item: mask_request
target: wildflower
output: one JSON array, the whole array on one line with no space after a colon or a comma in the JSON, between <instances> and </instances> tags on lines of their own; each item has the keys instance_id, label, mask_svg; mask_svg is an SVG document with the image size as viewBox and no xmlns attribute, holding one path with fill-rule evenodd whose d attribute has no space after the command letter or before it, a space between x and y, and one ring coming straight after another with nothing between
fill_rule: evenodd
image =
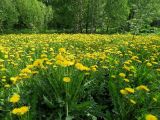
<instances>
[{"instance_id":1,"label":"wildflower","mask_svg":"<svg viewBox=\"0 0 160 120\"><path fill-rule=\"evenodd\" d=\"M138 62L138 63L142 63L142 61L138 60L134 60Z\"/></svg>"},{"instance_id":2,"label":"wildflower","mask_svg":"<svg viewBox=\"0 0 160 120\"><path fill-rule=\"evenodd\" d=\"M124 80L125 82L129 82L129 79L125 78Z\"/></svg>"},{"instance_id":3,"label":"wildflower","mask_svg":"<svg viewBox=\"0 0 160 120\"><path fill-rule=\"evenodd\" d=\"M59 48L59 52L64 53L66 52L66 49L64 48Z\"/></svg>"},{"instance_id":4,"label":"wildflower","mask_svg":"<svg viewBox=\"0 0 160 120\"><path fill-rule=\"evenodd\" d=\"M53 63L50 61L46 61L47 66L48 65L52 65Z\"/></svg>"},{"instance_id":5,"label":"wildflower","mask_svg":"<svg viewBox=\"0 0 160 120\"><path fill-rule=\"evenodd\" d=\"M38 74L40 72L36 71L32 71L33 76L34 74Z\"/></svg>"},{"instance_id":6,"label":"wildflower","mask_svg":"<svg viewBox=\"0 0 160 120\"><path fill-rule=\"evenodd\" d=\"M136 71L136 68L134 66L130 66L130 68L132 71L132 72Z\"/></svg>"},{"instance_id":7,"label":"wildflower","mask_svg":"<svg viewBox=\"0 0 160 120\"><path fill-rule=\"evenodd\" d=\"M41 54L41 58L47 58L47 55L45 54Z\"/></svg>"},{"instance_id":8,"label":"wildflower","mask_svg":"<svg viewBox=\"0 0 160 120\"><path fill-rule=\"evenodd\" d=\"M126 75L123 73L119 73L119 76L123 78L125 78Z\"/></svg>"},{"instance_id":9,"label":"wildflower","mask_svg":"<svg viewBox=\"0 0 160 120\"><path fill-rule=\"evenodd\" d=\"M123 69L125 69L126 71L130 71L131 68L125 65L124 64Z\"/></svg>"},{"instance_id":10,"label":"wildflower","mask_svg":"<svg viewBox=\"0 0 160 120\"><path fill-rule=\"evenodd\" d=\"M63 80L64 82L68 83L72 80L68 77L64 77Z\"/></svg>"},{"instance_id":11,"label":"wildflower","mask_svg":"<svg viewBox=\"0 0 160 120\"><path fill-rule=\"evenodd\" d=\"M91 70L95 72L96 70L97 72L97 68L98 66L97 65L93 65L92 67L91 65Z\"/></svg>"},{"instance_id":12,"label":"wildflower","mask_svg":"<svg viewBox=\"0 0 160 120\"><path fill-rule=\"evenodd\" d=\"M72 61L64 60L62 63L62 65L65 66L63 67L70 66L74 65L74 61Z\"/></svg>"},{"instance_id":13,"label":"wildflower","mask_svg":"<svg viewBox=\"0 0 160 120\"><path fill-rule=\"evenodd\" d=\"M19 76L20 78L24 78L25 79L30 78L30 75L29 75L25 73L20 73Z\"/></svg>"},{"instance_id":14,"label":"wildflower","mask_svg":"<svg viewBox=\"0 0 160 120\"><path fill-rule=\"evenodd\" d=\"M43 64L44 60L40 59L38 59L34 61L33 66L38 67L44 68Z\"/></svg>"},{"instance_id":15,"label":"wildflower","mask_svg":"<svg viewBox=\"0 0 160 120\"><path fill-rule=\"evenodd\" d=\"M126 90L122 89L121 88L120 93L123 95L127 95L128 93Z\"/></svg>"},{"instance_id":16,"label":"wildflower","mask_svg":"<svg viewBox=\"0 0 160 120\"><path fill-rule=\"evenodd\" d=\"M25 68L21 70L21 73L32 73L30 69L26 68Z\"/></svg>"},{"instance_id":17,"label":"wildflower","mask_svg":"<svg viewBox=\"0 0 160 120\"><path fill-rule=\"evenodd\" d=\"M20 99L20 96L19 95L15 93L12 97L11 95L11 99L10 97L9 102L13 103L17 103Z\"/></svg>"},{"instance_id":18,"label":"wildflower","mask_svg":"<svg viewBox=\"0 0 160 120\"><path fill-rule=\"evenodd\" d=\"M21 116L22 115L23 115L27 112L29 111L29 107L27 106L23 106L19 108L14 108L11 113L17 115Z\"/></svg>"},{"instance_id":19,"label":"wildflower","mask_svg":"<svg viewBox=\"0 0 160 120\"><path fill-rule=\"evenodd\" d=\"M130 60L128 60L123 63L129 65L131 65L129 64L133 61Z\"/></svg>"},{"instance_id":20,"label":"wildflower","mask_svg":"<svg viewBox=\"0 0 160 120\"><path fill-rule=\"evenodd\" d=\"M147 86L143 85L141 85L135 88L138 90L144 90L148 92L150 91Z\"/></svg>"},{"instance_id":21,"label":"wildflower","mask_svg":"<svg viewBox=\"0 0 160 120\"><path fill-rule=\"evenodd\" d=\"M114 75L112 75L111 78L116 78L116 76Z\"/></svg>"},{"instance_id":22,"label":"wildflower","mask_svg":"<svg viewBox=\"0 0 160 120\"><path fill-rule=\"evenodd\" d=\"M57 60L63 61L65 58L60 54L59 53L56 57L56 61Z\"/></svg>"},{"instance_id":23,"label":"wildflower","mask_svg":"<svg viewBox=\"0 0 160 120\"><path fill-rule=\"evenodd\" d=\"M159 119L155 116L151 114L147 114L145 118L147 119L145 120L157 120Z\"/></svg>"},{"instance_id":24,"label":"wildflower","mask_svg":"<svg viewBox=\"0 0 160 120\"><path fill-rule=\"evenodd\" d=\"M152 64L148 62L146 65L149 67L153 66L152 65Z\"/></svg>"},{"instance_id":25,"label":"wildflower","mask_svg":"<svg viewBox=\"0 0 160 120\"><path fill-rule=\"evenodd\" d=\"M106 56L105 53L101 53L103 54L100 54L99 58L103 60L107 57Z\"/></svg>"},{"instance_id":26,"label":"wildflower","mask_svg":"<svg viewBox=\"0 0 160 120\"><path fill-rule=\"evenodd\" d=\"M31 65L27 65L27 67L25 68L31 69L35 66Z\"/></svg>"},{"instance_id":27,"label":"wildflower","mask_svg":"<svg viewBox=\"0 0 160 120\"><path fill-rule=\"evenodd\" d=\"M17 81L19 77L17 76L15 77L11 77L10 80L15 84Z\"/></svg>"},{"instance_id":28,"label":"wildflower","mask_svg":"<svg viewBox=\"0 0 160 120\"><path fill-rule=\"evenodd\" d=\"M20 109L21 113L22 114L26 113L29 109L30 108L26 106L22 106Z\"/></svg>"},{"instance_id":29,"label":"wildflower","mask_svg":"<svg viewBox=\"0 0 160 120\"><path fill-rule=\"evenodd\" d=\"M80 63L76 63L75 66L78 70L85 71L89 71L90 69L82 64Z\"/></svg>"},{"instance_id":30,"label":"wildflower","mask_svg":"<svg viewBox=\"0 0 160 120\"><path fill-rule=\"evenodd\" d=\"M135 92L133 88L128 88L130 87L124 89L129 93L134 93Z\"/></svg>"},{"instance_id":31,"label":"wildflower","mask_svg":"<svg viewBox=\"0 0 160 120\"><path fill-rule=\"evenodd\" d=\"M136 60L139 59L138 56L132 56L131 58L132 60Z\"/></svg>"}]
</instances>

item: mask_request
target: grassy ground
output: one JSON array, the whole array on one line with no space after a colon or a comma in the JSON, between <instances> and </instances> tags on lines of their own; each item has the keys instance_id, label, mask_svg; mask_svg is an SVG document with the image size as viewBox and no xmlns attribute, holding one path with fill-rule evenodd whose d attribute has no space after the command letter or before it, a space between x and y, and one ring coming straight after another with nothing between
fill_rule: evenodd
<instances>
[{"instance_id":1,"label":"grassy ground","mask_svg":"<svg viewBox=\"0 0 160 120\"><path fill-rule=\"evenodd\" d=\"M123 35L119 35L73 34L30 34L32 35L22 34L17 35L11 34L9 35L1 35L0 40L0 117L3 120L80 120L149 120L157 120L160 116L160 78L160 36L156 35L134 36L129 34Z\"/></svg>"}]
</instances>

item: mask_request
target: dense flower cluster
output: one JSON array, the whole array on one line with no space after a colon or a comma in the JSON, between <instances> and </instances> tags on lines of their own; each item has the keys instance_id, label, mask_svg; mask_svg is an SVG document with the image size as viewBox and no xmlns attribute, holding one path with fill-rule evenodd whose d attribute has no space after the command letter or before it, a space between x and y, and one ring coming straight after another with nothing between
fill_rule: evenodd
<instances>
[{"instance_id":1,"label":"dense flower cluster","mask_svg":"<svg viewBox=\"0 0 160 120\"><path fill-rule=\"evenodd\" d=\"M29 111L29 107L27 106L23 106L19 108L14 108L12 111L13 114L18 115L20 116L25 114L25 113Z\"/></svg>"},{"instance_id":2,"label":"dense flower cluster","mask_svg":"<svg viewBox=\"0 0 160 120\"><path fill-rule=\"evenodd\" d=\"M14 114L20 116L26 113L31 114L35 106L32 104L36 101L39 102L39 98L33 102L31 99L23 97L26 93L26 97L34 94L32 89L35 85L36 92L39 92L37 96L51 96L47 98L44 97L40 103L50 105L52 108L52 103L54 100L48 100L48 98L54 98L53 96L57 97L55 101L63 105L67 106L66 111L69 109L68 104L75 103L79 103L85 99L90 100L95 102L101 98L96 99L98 90L102 91L101 95L110 97L103 103L108 104L104 107L106 111L110 105L112 110L111 109L103 114L113 111L109 114L114 114L113 116L120 117L123 119L131 112L136 119L158 120L158 115L160 115L160 111L155 107L160 105L159 81L160 75L160 38L158 35L138 36L133 36L129 34L123 35L89 35L75 34L71 35L67 34L43 34L38 35L34 34L30 35L9 35L4 35L0 36L0 90L2 91L0 95L0 110L6 109L11 111L12 115ZM91 98L85 98L83 94L87 94L86 96ZM88 107L86 102L86 108L92 108L93 106ZM88 93L87 89L92 89ZM5 99L6 99L8 104L6 104ZM96 93L94 96L92 92ZM131 119L129 117L124 119ZM69 113L75 113L74 111ZM82 91L79 95L78 93ZM28 106L23 106L27 104ZM31 83L32 87L30 87Z\"/></svg>"}]
</instances>

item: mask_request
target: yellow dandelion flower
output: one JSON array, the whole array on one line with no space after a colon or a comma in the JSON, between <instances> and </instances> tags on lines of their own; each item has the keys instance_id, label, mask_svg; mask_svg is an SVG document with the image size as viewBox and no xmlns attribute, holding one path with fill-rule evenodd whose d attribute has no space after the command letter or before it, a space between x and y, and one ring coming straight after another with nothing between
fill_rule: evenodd
<instances>
[{"instance_id":1,"label":"yellow dandelion flower","mask_svg":"<svg viewBox=\"0 0 160 120\"><path fill-rule=\"evenodd\" d=\"M11 77L10 80L14 83L16 83L19 77L17 76L15 77Z\"/></svg>"},{"instance_id":2,"label":"yellow dandelion flower","mask_svg":"<svg viewBox=\"0 0 160 120\"><path fill-rule=\"evenodd\" d=\"M41 58L47 58L47 55L45 54L41 54Z\"/></svg>"},{"instance_id":3,"label":"yellow dandelion flower","mask_svg":"<svg viewBox=\"0 0 160 120\"><path fill-rule=\"evenodd\" d=\"M148 92L150 91L147 86L143 85L141 85L135 88L138 90L144 90Z\"/></svg>"},{"instance_id":4,"label":"yellow dandelion flower","mask_svg":"<svg viewBox=\"0 0 160 120\"><path fill-rule=\"evenodd\" d=\"M30 69L26 68L25 68L21 70L21 73L32 73Z\"/></svg>"},{"instance_id":5,"label":"yellow dandelion flower","mask_svg":"<svg viewBox=\"0 0 160 120\"><path fill-rule=\"evenodd\" d=\"M63 61L65 58L60 54L59 54L55 57L56 59L57 60Z\"/></svg>"},{"instance_id":6,"label":"yellow dandelion flower","mask_svg":"<svg viewBox=\"0 0 160 120\"><path fill-rule=\"evenodd\" d=\"M91 70L95 72L96 71L97 71L98 66L97 65L93 65L92 67L91 65Z\"/></svg>"},{"instance_id":7,"label":"yellow dandelion flower","mask_svg":"<svg viewBox=\"0 0 160 120\"><path fill-rule=\"evenodd\" d=\"M60 64L65 67L74 65L74 61L71 61L65 60Z\"/></svg>"},{"instance_id":8,"label":"yellow dandelion flower","mask_svg":"<svg viewBox=\"0 0 160 120\"><path fill-rule=\"evenodd\" d=\"M130 71L131 69L131 68L125 65L124 64L123 69L127 70L125 71Z\"/></svg>"},{"instance_id":9,"label":"yellow dandelion flower","mask_svg":"<svg viewBox=\"0 0 160 120\"><path fill-rule=\"evenodd\" d=\"M44 60L40 59L38 59L34 61L33 66L38 67L44 68L43 64Z\"/></svg>"},{"instance_id":10,"label":"yellow dandelion flower","mask_svg":"<svg viewBox=\"0 0 160 120\"><path fill-rule=\"evenodd\" d=\"M53 63L50 61L46 61L47 66L48 65L52 65Z\"/></svg>"},{"instance_id":11,"label":"yellow dandelion flower","mask_svg":"<svg viewBox=\"0 0 160 120\"><path fill-rule=\"evenodd\" d=\"M35 66L31 65L27 65L28 70L29 69L31 69Z\"/></svg>"},{"instance_id":12,"label":"yellow dandelion flower","mask_svg":"<svg viewBox=\"0 0 160 120\"><path fill-rule=\"evenodd\" d=\"M129 79L125 78L124 81L126 82L130 82Z\"/></svg>"},{"instance_id":13,"label":"yellow dandelion flower","mask_svg":"<svg viewBox=\"0 0 160 120\"><path fill-rule=\"evenodd\" d=\"M29 111L29 107L27 106L22 106L20 109L22 115L27 112Z\"/></svg>"},{"instance_id":14,"label":"yellow dandelion flower","mask_svg":"<svg viewBox=\"0 0 160 120\"><path fill-rule=\"evenodd\" d=\"M11 113L19 116L23 115L27 112L29 111L29 107L27 106L23 106L19 108L14 108L11 112Z\"/></svg>"},{"instance_id":15,"label":"yellow dandelion flower","mask_svg":"<svg viewBox=\"0 0 160 120\"><path fill-rule=\"evenodd\" d=\"M149 67L153 66L152 65L152 64L148 62L146 65Z\"/></svg>"},{"instance_id":16,"label":"yellow dandelion flower","mask_svg":"<svg viewBox=\"0 0 160 120\"><path fill-rule=\"evenodd\" d=\"M128 93L126 90L122 89L121 88L120 93L123 95L127 95Z\"/></svg>"},{"instance_id":17,"label":"yellow dandelion flower","mask_svg":"<svg viewBox=\"0 0 160 120\"><path fill-rule=\"evenodd\" d=\"M147 114L145 118L147 119L145 120L157 120L159 119L155 116L151 114Z\"/></svg>"},{"instance_id":18,"label":"yellow dandelion flower","mask_svg":"<svg viewBox=\"0 0 160 120\"><path fill-rule=\"evenodd\" d=\"M138 56L132 56L131 58L132 60L136 60L139 59Z\"/></svg>"},{"instance_id":19,"label":"yellow dandelion flower","mask_svg":"<svg viewBox=\"0 0 160 120\"><path fill-rule=\"evenodd\" d=\"M64 53L66 52L66 49L64 48L59 48L59 52Z\"/></svg>"},{"instance_id":20,"label":"yellow dandelion flower","mask_svg":"<svg viewBox=\"0 0 160 120\"><path fill-rule=\"evenodd\" d=\"M68 77L64 77L63 80L64 82L68 83L72 80Z\"/></svg>"},{"instance_id":21,"label":"yellow dandelion flower","mask_svg":"<svg viewBox=\"0 0 160 120\"><path fill-rule=\"evenodd\" d=\"M125 73L119 73L119 76L123 78L127 77L126 76Z\"/></svg>"},{"instance_id":22,"label":"yellow dandelion flower","mask_svg":"<svg viewBox=\"0 0 160 120\"><path fill-rule=\"evenodd\" d=\"M32 71L32 74L38 74L40 72L36 71Z\"/></svg>"},{"instance_id":23,"label":"yellow dandelion flower","mask_svg":"<svg viewBox=\"0 0 160 120\"><path fill-rule=\"evenodd\" d=\"M136 91L132 88L127 87L127 88L124 89L129 93L134 93Z\"/></svg>"},{"instance_id":24,"label":"yellow dandelion flower","mask_svg":"<svg viewBox=\"0 0 160 120\"><path fill-rule=\"evenodd\" d=\"M114 75L112 75L111 78L116 78L116 76Z\"/></svg>"},{"instance_id":25,"label":"yellow dandelion flower","mask_svg":"<svg viewBox=\"0 0 160 120\"><path fill-rule=\"evenodd\" d=\"M12 111L13 114L17 114L17 116L19 112L20 114L20 112L19 108L14 108Z\"/></svg>"},{"instance_id":26,"label":"yellow dandelion flower","mask_svg":"<svg viewBox=\"0 0 160 120\"><path fill-rule=\"evenodd\" d=\"M89 71L91 69L87 67L80 63L76 63L75 66L78 70L85 71Z\"/></svg>"},{"instance_id":27,"label":"yellow dandelion flower","mask_svg":"<svg viewBox=\"0 0 160 120\"><path fill-rule=\"evenodd\" d=\"M9 102L13 103L17 103L20 99L20 96L19 95L15 93L14 96L13 94L9 100Z\"/></svg>"}]
</instances>

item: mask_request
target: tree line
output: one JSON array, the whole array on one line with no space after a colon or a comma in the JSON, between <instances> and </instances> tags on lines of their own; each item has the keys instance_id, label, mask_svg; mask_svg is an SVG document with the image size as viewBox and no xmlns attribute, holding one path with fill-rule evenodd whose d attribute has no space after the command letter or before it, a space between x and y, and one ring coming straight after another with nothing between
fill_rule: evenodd
<instances>
[{"instance_id":1,"label":"tree line","mask_svg":"<svg viewBox=\"0 0 160 120\"><path fill-rule=\"evenodd\" d=\"M144 32L150 32L155 25L160 26L160 0L0 0L0 32L4 32L8 30L21 30L25 29L33 31L42 32L46 30L53 30L65 32L84 33L104 33L129 32L137 33Z\"/></svg>"}]
</instances>

